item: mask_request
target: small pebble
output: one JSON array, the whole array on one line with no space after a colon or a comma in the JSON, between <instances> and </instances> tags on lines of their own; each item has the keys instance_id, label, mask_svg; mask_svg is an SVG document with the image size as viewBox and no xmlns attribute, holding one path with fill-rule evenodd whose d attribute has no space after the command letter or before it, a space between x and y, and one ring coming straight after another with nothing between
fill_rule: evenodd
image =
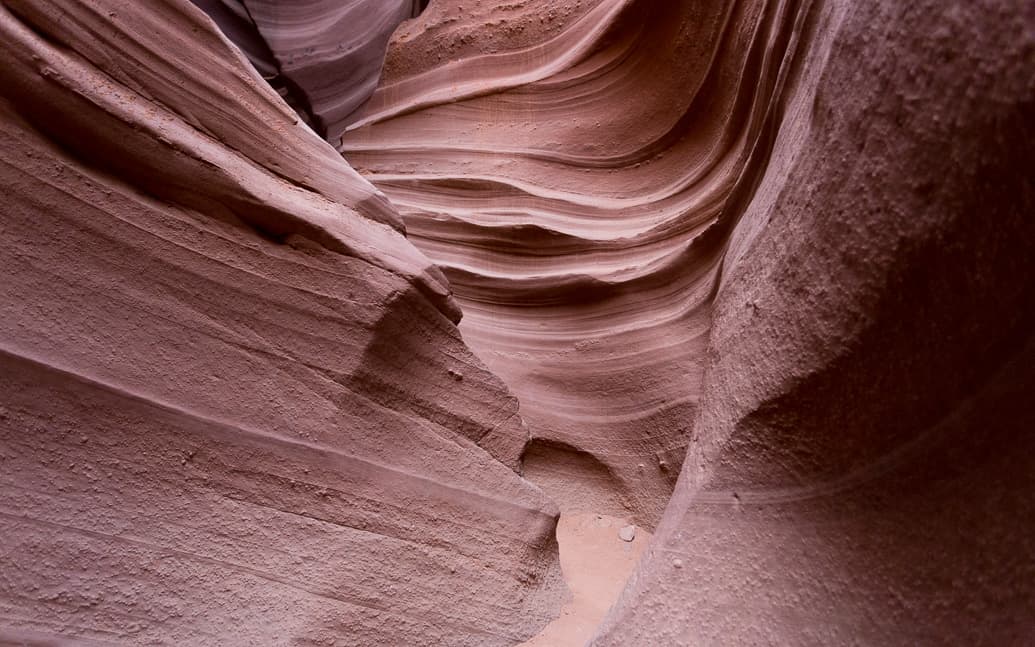
<instances>
[{"instance_id":1,"label":"small pebble","mask_svg":"<svg viewBox=\"0 0 1035 647\"><path fill-rule=\"evenodd\" d=\"M627 525L620 529L618 534L620 539L626 542L631 542L635 539L636 529L635 525Z\"/></svg>"}]
</instances>

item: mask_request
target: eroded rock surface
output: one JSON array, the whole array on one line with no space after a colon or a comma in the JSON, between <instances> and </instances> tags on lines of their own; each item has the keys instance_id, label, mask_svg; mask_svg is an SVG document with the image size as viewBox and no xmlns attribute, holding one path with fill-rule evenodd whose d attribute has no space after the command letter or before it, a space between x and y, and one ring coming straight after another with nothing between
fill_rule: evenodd
<instances>
[{"instance_id":1,"label":"eroded rock surface","mask_svg":"<svg viewBox=\"0 0 1035 647\"><path fill-rule=\"evenodd\" d=\"M639 0L491 3L443 0L396 33L382 84L343 139L342 153L398 205L414 242L445 270L465 311L464 339L517 394L533 439L527 460L530 471L561 474L569 487L539 479L562 504L621 514L630 509L648 527L656 521L678 474L698 402L713 288L729 226L721 221L783 84L780 63L797 44L795 2L651 2ZM429 66L426 42L450 42L449 60Z\"/></svg>"},{"instance_id":2,"label":"eroded rock surface","mask_svg":"<svg viewBox=\"0 0 1035 647\"><path fill-rule=\"evenodd\" d=\"M1031 139L1035 93L1035 16L1029 7L1001 0L970 3L724 2L517 2L495 10L486 3L445 0L397 33L381 85L341 144L343 153L399 206L417 245L443 266L465 311L464 338L517 393L532 434L524 470L562 502L633 509L647 525L656 519L689 438L688 461L647 560L597 638L597 644L1023 644L1032 640L1035 549L1025 530L1035 519L1028 426L1033 309ZM450 42L449 60L427 63L427 42Z\"/></svg>"},{"instance_id":3,"label":"eroded rock surface","mask_svg":"<svg viewBox=\"0 0 1035 647\"><path fill-rule=\"evenodd\" d=\"M400 22L419 14L425 0L190 0L210 15L226 35L246 53L249 59L264 76L317 132L332 141L336 141L355 112L370 96L377 84L389 39Z\"/></svg>"},{"instance_id":4,"label":"eroded rock surface","mask_svg":"<svg viewBox=\"0 0 1035 647\"><path fill-rule=\"evenodd\" d=\"M1035 167L1035 11L1011 0L831 0L438 0L395 32L381 71L380 51L392 24L417 13L413 2L201 0L224 34L190 4L6 0L0 13L3 216L0 448L2 640L198 644L504 645L526 640L561 609L553 532L558 508L615 515L638 530L630 543L608 528L609 545L650 549L594 637L593 645L1027 645L1035 639L1035 441L1031 440L1035 355L1035 196L1028 170ZM604 609L575 599L536 641L581 640ZM232 42L306 115L340 152L324 143L251 71Z\"/></svg>"},{"instance_id":5,"label":"eroded rock surface","mask_svg":"<svg viewBox=\"0 0 1035 647\"><path fill-rule=\"evenodd\" d=\"M0 642L5 644L510 645L525 640L554 617L564 592L556 570L556 506L513 471L525 437L513 395L464 345L454 325L460 315L442 273L404 239L398 217L383 195L349 168L339 154L303 125L196 7L185 2L11 2L0 5L0 175L5 199L0 220L0 488Z\"/></svg>"},{"instance_id":6,"label":"eroded rock surface","mask_svg":"<svg viewBox=\"0 0 1035 647\"><path fill-rule=\"evenodd\" d=\"M979 2L813 3L815 34L767 169L729 244L717 293L700 411L682 476L649 551L593 644L598 646L718 644L1023 645L1035 636L1035 451L1031 394L1035 384L1035 275L1032 168L1035 115L1035 13L1012 2L985 0Z\"/></svg>"}]
</instances>

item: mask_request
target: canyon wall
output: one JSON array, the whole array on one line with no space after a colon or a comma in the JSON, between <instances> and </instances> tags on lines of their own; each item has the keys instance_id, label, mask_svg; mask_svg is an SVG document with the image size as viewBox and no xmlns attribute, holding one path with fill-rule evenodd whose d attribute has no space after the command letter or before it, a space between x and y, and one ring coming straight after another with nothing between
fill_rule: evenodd
<instances>
[{"instance_id":1,"label":"canyon wall","mask_svg":"<svg viewBox=\"0 0 1035 647\"><path fill-rule=\"evenodd\" d=\"M1035 225L1031 220L1035 199L1030 173L1035 161L1035 11L1016 2L984 0L978 2L812 3L816 32L795 93L783 112L772 155L726 251L714 307L701 404L682 476L647 555L592 645L739 645L1025 645L1035 638L1035 444L1030 396L1035 386Z\"/></svg>"},{"instance_id":2,"label":"canyon wall","mask_svg":"<svg viewBox=\"0 0 1035 647\"><path fill-rule=\"evenodd\" d=\"M338 139L354 113L368 98L377 84L389 38L401 21L419 14L426 0L191 0L214 20L227 37L239 46L256 68L315 131L332 141Z\"/></svg>"},{"instance_id":3,"label":"canyon wall","mask_svg":"<svg viewBox=\"0 0 1035 647\"><path fill-rule=\"evenodd\" d=\"M532 437L522 468L566 509L632 510L643 524L657 521L672 478L683 464L681 479L650 552L594 644L1027 644L1035 631L1035 550L1025 530L1035 522L1030 444L1031 333L1035 324L1031 169L1035 95L1035 16L1031 8L1002 0L944 3L750 2L519 2L506 5L443 0L396 32L380 87L342 139L341 151L399 207L414 240L449 276L464 310L463 337L517 394Z\"/></svg>"},{"instance_id":4,"label":"canyon wall","mask_svg":"<svg viewBox=\"0 0 1035 647\"><path fill-rule=\"evenodd\" d=\"M336 151L303 125L198 8L184 2L67 1L43 3L9 0L0 5L0 174L4 197L0 230L0 492L0 644L159 644L514 645L552 619L565 593L556 566L556 505L514 472L526 435L510 391L466 348L455 327L460 313L441 272L403 238L400 218L381 193L351 170Z\"/></svg>"},{"instance_id":5,"label":"canyon wall","mask_svg":"<svg viewBox=\"0 0 1035 647\"><path fill-rule=\"evenodd\" d=\"M4 187L0 345L0 535L0 642L234 644L503 645L521 643L557 613L563 593L553 535L559 510L625 515L657 533L592 645L1027 645L1035 639L1035 446L1030 395L1035 387L1035 187L1035 7L1009 0L698 0L516 0L352 1L197 0L158 2L4 0L0 5L0 180Z\"/></svg>"},{"instance_id":6,"label":"canyon wall","mask_svg":"<svg viewBox=\"0 0 1035 647\"><path fill-rule=\"evenodd\" d=\"M641 524L655 524L679 473L699 399L713 288L731 218L723 215L758 142L774 97L782 91L781 60L794 45L795 2L654 2L639 0L491 3L442 0L395 33L381 85L342 139L342 154L398 205L413 241L444 269L466 314L460 329L473 349L515 391L532 438L523 463L526 475L542 484L564 509L586 508L634 516Z\"/></svg>"}]
</instances>

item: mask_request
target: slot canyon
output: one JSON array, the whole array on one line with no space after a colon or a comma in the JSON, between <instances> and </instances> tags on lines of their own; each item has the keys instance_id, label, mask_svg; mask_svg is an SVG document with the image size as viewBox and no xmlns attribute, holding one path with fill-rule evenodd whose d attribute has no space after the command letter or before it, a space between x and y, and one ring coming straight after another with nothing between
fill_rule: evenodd
<instances>
[{"instance_id":1,"label":"slot canyon","mask_svg":"<svg viewBox=\"0 0 1035 647\"><path fill-rule=\"evenodd\" d=\"M0 0L0 646L257 645L364 647L547 647L1035 645L1035 403L1035 230L1035 2L1017 0Z\"/></svg>"}]
</instances>

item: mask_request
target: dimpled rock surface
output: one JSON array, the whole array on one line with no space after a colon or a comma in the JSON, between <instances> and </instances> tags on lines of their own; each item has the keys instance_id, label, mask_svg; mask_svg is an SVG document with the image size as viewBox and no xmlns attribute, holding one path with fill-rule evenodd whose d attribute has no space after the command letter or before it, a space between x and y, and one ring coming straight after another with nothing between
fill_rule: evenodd
<instances>
[{"instance_id":1,"label":"dimpled rock surface","mask_svg":"<svg viewBox=\"0 0 1035 647\"><path fill-rule=\"evenodd\" d=\"M1035 643L1035 305L1035 187L1035 4L1010 0L436 0L393 34L377 89L359 110L382 61L362 53L355 68L337 65L336 43L377 43L414 2L201 0L229 41L188 4L6 0L0 5L2 169L0 383L0 643L467 645L520 644L560 610L554 503L507 467L538 483L571 519L614 517L607 542L647 553L599 628L596 624L624 574L588 541L566 543L575 596L533 644L579 643L595 626L595 647L733 645L1029 645ZM318 138L250 71L231 40L303 115L319 104L344 116L342 137L311 121L377 190ZM631 543L616 534L626 523L638 529Z\"/></svg>"},{"instance_id":2,"label":"dimpled rock surface","mask_svg":"<svg viewBox=\"0 0 1035 647\"><path fill-rule=\"evenodd\" d=\"M554 616L564 593L556 572L556 505L512 471L525 438L514 397L467 349L454 326L459 314L442 274L401 236L398 216L380 193L352 171L335 151L304 126L197 8L186 2L61 1L45 3L10 0L0 4L0 180L4 196L0 229L0 644L340 645L510 645L528 638Z\"/></svg>"},{"instance_id":3,"label":"dimpled rock surface","mask_svg":"<svg viewBox=\"0 0 1035 647\"><path fill-rule=\"evenodd\" d=\"M1035 162L1035 9L1029 4L996 0L813 3L810 55L797 66L798 84L784 110L772 155L729 245L718 287L699 417L680 481L647 554L592 645L1026 645L1035 640L1035 420L1031 399L1035 383L1035 223L1035 193L1029 172Z\"/></svg>"},{"instance_id":4,"label":"dimpled rock surface","mask_svg":"<svg viewBox=\"0 0 1035 647\"><path fill-rule=\"evenodd\" d=\"M805 644L1028 644L1035 636L1035 518L1031 394L1035 319L1031 169L1035 95L1035 11L1030 4L995 0L972 2L713 1L664 3L632 0L491 3L441 0L396 32L380 87L342 140L341 152L398 205L416 244L443 266L465 311L464 338L518 395L533 439L524 455L524 471L568 507L632 509L641 523L657 521L685 452L686 464L651 549L595 640L598 645Z\"/></svg>"}]
</instances>

